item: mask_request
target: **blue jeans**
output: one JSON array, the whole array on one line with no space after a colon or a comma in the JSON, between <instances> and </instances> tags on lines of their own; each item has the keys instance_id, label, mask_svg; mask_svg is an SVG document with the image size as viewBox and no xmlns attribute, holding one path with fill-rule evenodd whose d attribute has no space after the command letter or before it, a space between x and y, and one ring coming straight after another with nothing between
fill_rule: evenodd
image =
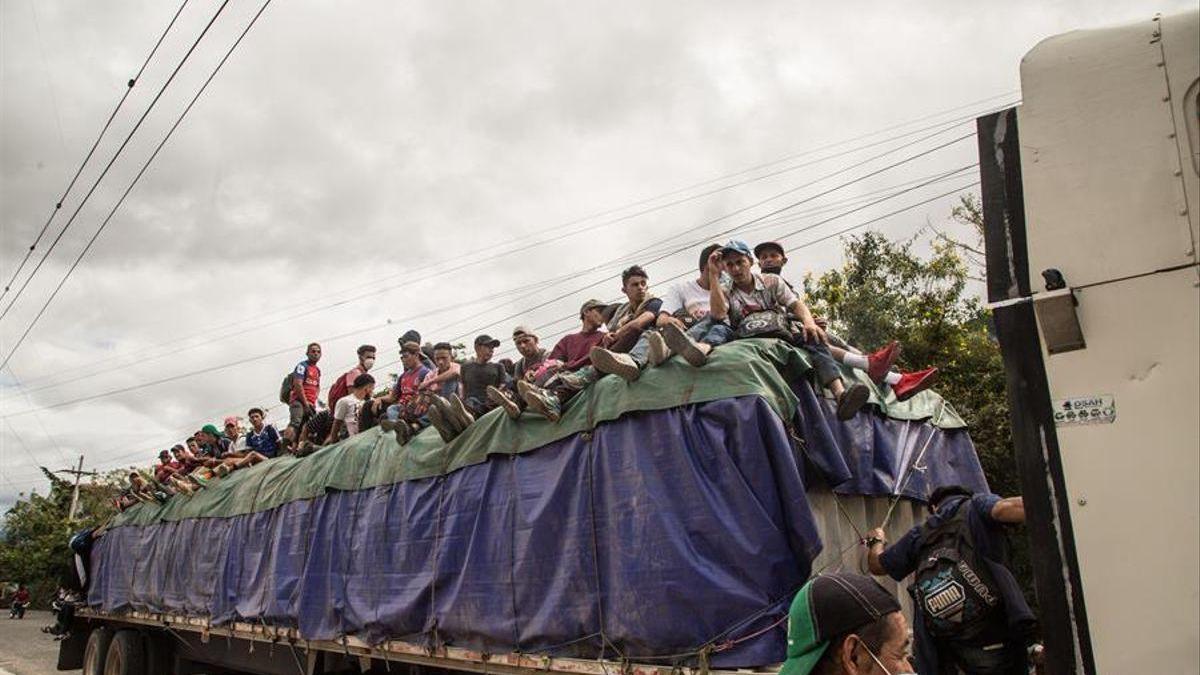
<instances>
[{"instance_id":1,"label":"blue jeans","mask_svg":"<svg viewBox=\"0 0 1200 675\"><path fill-rule=\"evenodd\" d=\"M697 322L687 331L687 335L696 341L708 344L712 347L716 347L732 340L736 336L733 328L723 321L717 321L708 316Z\"/></svg>"},{"instance_id":2,"label":"blue jeans","mask_svg":"<svg viewBox=\"0 0 1200 675\"><path fill-rule=\"evenodd\" d=\"M647 357L649 346L647 336L650 331L644 331L641 336L635 344L630 350L628 354L640 368L644 367L647 363Z\"/></svg>"}]
</instances>

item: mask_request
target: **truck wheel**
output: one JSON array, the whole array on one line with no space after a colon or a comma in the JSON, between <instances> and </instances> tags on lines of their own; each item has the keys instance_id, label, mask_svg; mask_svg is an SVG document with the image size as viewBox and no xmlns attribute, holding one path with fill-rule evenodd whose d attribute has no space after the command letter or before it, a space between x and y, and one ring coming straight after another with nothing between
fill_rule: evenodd
<instances>
[{"instance_id":1,"label":"truck wheel","mask_svg":"<svg viewBox=\"0 0 1200 675\"><path fill-rule=\"evenodd\" d=\"M145 652L141 633L131 629L122 629L115 634L107 653L103 675L146 675L146 669Z\"/></svg>"},{"instance_id":2,"label":"truck wheel","mask_svg":"<svg viewBox=\"0 0 1200 675\"><path fill-rule=\"evenodd\" d=\"M113 638L113 631L104 625L91 630L85 646L82 675L104 675L104 665L108 650Z\"/></svg>"},{"instance_id":3,"label":"truck wheel","mask_svg":"<svg viewBox=\"0 0 1200 675\"><path fill-rule=\"evenodd\" d=\"M146 654L146 674L151 675L171 675L173 671L173 658L174 648L171 638L157 631L144 634L144 642Z\"/></svg>"}]
</instances>

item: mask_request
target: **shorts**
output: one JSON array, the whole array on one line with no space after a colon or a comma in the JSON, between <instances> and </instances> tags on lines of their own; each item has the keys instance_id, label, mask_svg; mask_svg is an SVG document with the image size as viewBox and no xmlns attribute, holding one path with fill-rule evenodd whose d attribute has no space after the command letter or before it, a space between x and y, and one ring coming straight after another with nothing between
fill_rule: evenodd
<instances>
[{"instance_id":1,"label":"shorts","mask_svg":"<svg viewBox=\"0 0 1200 675\"><path fill-rule=\"evenodd\" d=\"M304 405L299 401L294 401L289 404L289 427L298 430L303 426L310 416Z\"/></svg>"}]
</instances>

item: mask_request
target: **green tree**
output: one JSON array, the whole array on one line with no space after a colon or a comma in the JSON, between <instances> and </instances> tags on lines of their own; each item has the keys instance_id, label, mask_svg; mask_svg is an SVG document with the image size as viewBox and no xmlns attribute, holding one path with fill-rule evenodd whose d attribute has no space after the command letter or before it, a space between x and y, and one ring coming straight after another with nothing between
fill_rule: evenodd
<instances>
[{"instance_id":1,"label":"green tree","mask_svg":"<svg viewBox=\"0 0 1200 675\"><path fill-rule=\"evenodd\" d=\"M940 370L936 390L957 410L969 426L979 459L993 492L1008 496L1021 494L1012 446L1005 378L999 346L992 333L990 312L971 290L973 282L983 278L982 219L977 199L964 196L950 214L953 220L971 227L976 240L963 243L936 230L928 255L917 253L916 238L896 243L873 231L844 240L845 262L842 267L804 280L805 292L815 314L828 318L831 330L861 348L876 348L895 338L902 342L903 352L899 365L909 371L936 364ZM1027 588L1031 587L1025 538L1014 538L1014 568Z\"/></svg>"},{"instance_id":2,"label":"green tree","mask_svg":"<svg viewBox=\"0 0 1200 675\"><path fill-rule=\"evenodd\" d=\"M63 480L43 467L43 471L50 483L50 489L44 497L35 491L23 496L4 514L0 540L0 581L25 583L30 589L36 604L44 604L57 586L71 576L72 556L67 544L71 534L87 527L94 527L108 520L116 512L112 502L119 491L128 470L115 470L81 486L78 512L75 521L68 521L74 483Z\"/></svg>"}]
</instances>

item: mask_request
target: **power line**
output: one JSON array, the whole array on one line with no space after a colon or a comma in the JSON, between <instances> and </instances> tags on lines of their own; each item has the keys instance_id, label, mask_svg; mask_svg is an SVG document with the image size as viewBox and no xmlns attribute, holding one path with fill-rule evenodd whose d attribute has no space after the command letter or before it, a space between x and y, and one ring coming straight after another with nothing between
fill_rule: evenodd
<instances>
[{"instance_id":1,"label":"power line","mask_svg":"<svg viewBox=\"0 0 1200 675\"><path fill-rule=\"evenodd\" d=\"M84 248L78 255L63 277L1 363L0 367L6 366L21 345L48 308L67 281L109 223L114 215L203 93L243 39L272 1L266 0L211 73L146 161ZM229 0L224 0L222 10ZM217 18L215 14L209 25Z\"/></svg>"},{"instance_id":2,"label":"power line","mask_svg":"<svg viewBox=\"0 0 1200 675\"><path fill-rule=\"evenodd\" d=\"M138 349L138 362L164 357L265 328L388 292L409 285L405 282L387 286L322 306L313 307L311 299L270 312L256 314L254 325L246 326L247 321L243 319L215 328L217 332L233 327L239 328L236 331L172 350L163 354L146 357L144 351L194 339L199 334L193 333L178 339ZM954 125L964 120L974 119L977 113L964 117L942 122L842 152L734 184L687 198L675 201L584 228L552 239L539 241L529 245L518 247L450 268L442 268L432 276L442 276L486 262L524 251L554 241L585 232L591 232L598 227L604 227L655 211L760 180L882 144L949 124ZM906 126L921 120L943 115L948 112L973 105L973 103L954 108L847 140L828 145L725 176L695 184L663 195L595 214L505 242L512 243L526 239L539 233L548 233L601 216L617 212L625 208L651 202L662 197L671 196L698 186L703 186L729 178L747 174L759 169L771 166L825 149L875 135L891 129ZM301 306L306 307L304 311L263 323L262 318L276 312ZM387 280L399 277L408 277L431 267L440 266L442 263L433 263L383 278ZM362 284L339 291L326 297L373 285L381 281L377 279L369 284ZM461 255L466 256L493 250L495 246L486 246ZM30 378L27 382L37 382L47 376ZM1002 94L981 100L991 100L1009 94ZM58 385L47 385L40 390Z\"/></svg>"},{"instance_id":3,"label":"power line","mask_svg":"<svg viewBox=\"0 0 1200 675\"><path fill-rule=\"evenodd\" d=\"M224 0L199 35L177 65L104 168L80 202L76 209L18 290L9 304L0 314L0 321L8 314L72 224L88 200L120 156L144 121L213 24L228 4L229 0Z\"/></svg>"},{"instance_id":4,"label":"power line","mask_svg":"<svg viewBox=\"0 0 1200 675\"><path fill-rule=\"evenodd\" d=\"M105 122L99 134L56 203L34 241L28 248L22 260L0 294L0 300L6 295L25 266L48 229L54 217L63 205L83 170L90 160L135 85L187 4L189 0L183 1L161 34L134 77L129 80L123 94Z\"/></svg>"}]
</instances>

